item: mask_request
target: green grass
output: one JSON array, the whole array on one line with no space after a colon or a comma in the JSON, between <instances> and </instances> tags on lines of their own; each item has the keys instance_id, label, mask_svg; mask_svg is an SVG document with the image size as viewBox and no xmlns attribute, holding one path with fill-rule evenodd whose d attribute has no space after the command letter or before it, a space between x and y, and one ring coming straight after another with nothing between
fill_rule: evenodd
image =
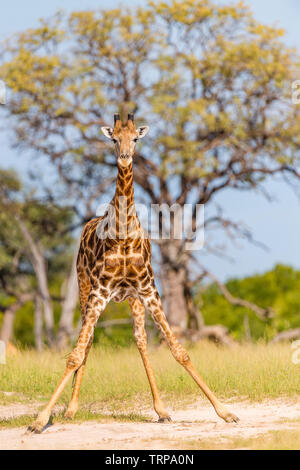
<instances>
[{"instance_id":1,"label":"green grass","mask_svg":"<svg viewBox=\"0 0 300 470\"><path fill-rule=\"evenodd\" d=\"M122 422L149 422L149 418L141 414L131 413L126 414L122 413L116 413L108 414L92 412L88 410L82 409L77 412L75 417L71 421L65 418L64 417L64 412L57 413L53 416L51 416L50 421L51 424L60 423L70 423L70 422L78 424L88 421L101 422L115 422L113 421ZM20 427L29 426L33 421L33 414L28 415L24 415L9 419L0 419L0 429Z\"/></svg>"},{"instance_id":2,"label":"green grass","mask_svg":"<svg viewBox=\"0 0 300 470\"><path fill-rule=\"evenodd\" d=\"M29 397L19 393L13 393L8 395L4 392L1 392L0 390L0 405L8 405L14 403L28 403L32 402Z\"/></svg>"},{"instance_id":3,"label":"green grass","mask_svg":"<svg viewBox=\"0 0 300 470\"><path fill-rule=\"evenodd\" d=\"M283 396L295 396L300 391L300 365L293 365L291 358L292 351L289 345L244 345L227 348L218 347L210 343L202 343L188 349L195 366L218 396L226 399L239 397L255 401ZM132 407L135 413L151 405L151 396L145 372L137 349L133 346L129 348L109 349L97 347L90 352L80 395L81 405L92 406L97 412L110 410L120 413L128 413ZM8 357L6 365L0 365L0 391L16 392L9 398L0 393L0 403L28 400L43 401L49 398L64 370L66 360L63 354L47 351L40 353L33 351L25 351L15 357ZM150 350L150 356L159 387L168 404L174 407L191 401L201 393L186 371L175 361L166 346ZM66 405L71 394L71 380L58 402Z\"/></svg>"},{"instance_id":4,"label":"green grass","mask_svg":"<svg viewBox=\"0 0 300 470\"><path fill-rule=\"evenodd\" d=\"M31 415L24 415L9 419L0 419L0 430L7 428L24 427L24 426L28 427L32 422L33 420L33 416Z\"/></svg>"}]
</instances>

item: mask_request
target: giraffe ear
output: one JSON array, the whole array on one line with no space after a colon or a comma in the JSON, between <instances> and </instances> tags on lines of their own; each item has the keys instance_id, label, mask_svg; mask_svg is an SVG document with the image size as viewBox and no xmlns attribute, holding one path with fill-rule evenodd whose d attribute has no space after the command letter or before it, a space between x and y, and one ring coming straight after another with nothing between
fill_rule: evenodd
<instances>
[{"instance_id":1,"label":"giraffe ear","mask_svg":"<svg viewBox=\"0 0 300 470\"><path fill-rule=\"evenodd\" d=\"M140 139L144 137L148 132L149 130L149 126L142 126L137 129L138 137Z\"/></svg>"},{"instance_id":2,"label":"giraffe ear","mask_svg":"<svg viewBox=\"0 0 300 470\"><path fill-rule=\"evenodd\" d=\"M106 137L111 140L112 140L113 130L111 127L101 127L101 130Z\"/></svg>"}]
</instances>

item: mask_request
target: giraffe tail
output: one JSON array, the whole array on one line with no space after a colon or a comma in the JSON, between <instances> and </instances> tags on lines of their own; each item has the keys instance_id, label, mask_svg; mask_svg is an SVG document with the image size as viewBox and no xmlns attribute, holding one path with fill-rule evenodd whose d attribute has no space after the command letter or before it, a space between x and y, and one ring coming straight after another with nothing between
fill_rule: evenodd
<instances>
[{"instance_id":1,"label":"giraffe tail","mask_svg":"<svg viewBox=\"0 0 300 470\"><path fill-rule=\"evenodd\" d=\"M78 371L77 369L74 373L72 381L72 388L74 388L77 375Z\"/></svg>"}]
</instances>

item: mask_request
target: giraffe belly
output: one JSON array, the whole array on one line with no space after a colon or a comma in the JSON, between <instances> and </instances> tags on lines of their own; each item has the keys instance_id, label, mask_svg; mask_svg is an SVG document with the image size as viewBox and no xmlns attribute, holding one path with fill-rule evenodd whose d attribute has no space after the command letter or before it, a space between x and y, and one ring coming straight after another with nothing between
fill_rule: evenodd
<instances>
[{"instance_id":1,"label":"giraffe belly","mask_svg":"<svg viewBox=\"0 0 300 470\"><path fill-rule=\"evenodd\" d=\"M135 289L133 287L123 288L119 287L121 288L116 289L112 296L111 300L118 303L121 302L125 301L128 297L132 297L137 298L137 293Z\"/></svg>"}]
</instances>

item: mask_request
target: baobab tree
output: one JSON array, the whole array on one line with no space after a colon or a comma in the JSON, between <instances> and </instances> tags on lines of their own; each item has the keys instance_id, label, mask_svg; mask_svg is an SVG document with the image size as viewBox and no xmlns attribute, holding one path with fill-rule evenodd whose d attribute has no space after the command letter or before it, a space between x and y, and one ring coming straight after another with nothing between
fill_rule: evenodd
<instances>
[{"instance_id":1,"label":"baobab tree","mask_svg":"<svg viewBox=\"0 0 300 470\"><path fill-rule=\"evenodd\" d=\"M136 198L154 204L205 205L205 221L206 241L203 252L219 252L210 237L210 230L224 229L224 236L241 236L251 240L251 233L235 221L233 215L225 214L221 205L215 206L216 197L229 189L239 191L264 190L264 182L278 174L290 183L299 183L299 108L291 103L291 84L297 73L298 56L281 41L282 30L258 23L244 4L217 5L211 0L173 0L169 3L157 1L135 9L122 8L105 10L75 12L68 16L60 14L42 22L38 28L25 31L7 43L0 71L12 91L12 96L4 111L13 131L13 142L21 149L30 149L39 160L44 159L49 170L54 172L77 216L78 224L94 213L104 191L109 202L110 178L115 177L115 165L112 148L100 138L99 126L110 125L109 119L113 112L119 111L123 117L132 110L139 122L147 121L151 128L148 141L136 154L135 168ZM185 251L185 241L172 238L158 243L158 268L166 313L172 325L184 330L189 325L194 328L204 328L193 301L192 288L196 281L213 276L208 266L203 266L201 252ZM55 200L59 200L59 192L45 181L44 189ZM196 213L194 209L190 229L196 229ZM248 304L261 316L268 315L265 311Z\"/></svg>"}]
</instances>

